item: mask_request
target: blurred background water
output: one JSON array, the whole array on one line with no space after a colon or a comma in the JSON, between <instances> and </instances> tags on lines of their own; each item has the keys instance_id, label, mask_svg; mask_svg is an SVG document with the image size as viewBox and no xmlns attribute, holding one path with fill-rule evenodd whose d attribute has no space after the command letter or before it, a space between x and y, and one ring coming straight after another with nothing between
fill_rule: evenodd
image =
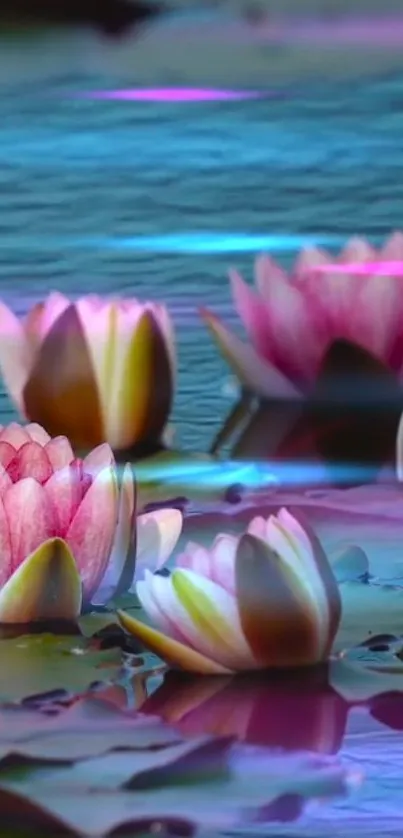
<instances>
[{"instance_id":1,"label":"blurred background water","mask_svg":"<svg viewBox=\"0 0 403 838\"><path fill-rule=\"evenodd\" d=\"M403 33L391 18L374 53L374 33L345 45L348 20L335 46L328 22L320 37L308 28L305 45L298 42L298 27L290 28L289 43L242 24L229 13L195 13L171 17L146 30L142 38L109 42L93 33L29 32L4 36L0 54L0 287L2 297L20 312L55 287L70 295L89 292L132 294L163 299L170 305L178 328L180 371L174 417L179 444L199 450L206 449L233 399L227 366L217 353L199 320L198 307L206 304L235 323L227 279L228 266L235 265L251 278L255 253L267 248L289 267L303 241L315 241L337 247L353 234L363 234L377 242L403 222L403 186L401 181L403 78L400 54L390 33ZM258 90L264 97L234 101L107 101L81 97L84 92L144 86L190 86ZM0 419L10 416L10 404L1 392ZM180 44L187 44L188 53L178 56Z\"/></svg>"}]
</instances>

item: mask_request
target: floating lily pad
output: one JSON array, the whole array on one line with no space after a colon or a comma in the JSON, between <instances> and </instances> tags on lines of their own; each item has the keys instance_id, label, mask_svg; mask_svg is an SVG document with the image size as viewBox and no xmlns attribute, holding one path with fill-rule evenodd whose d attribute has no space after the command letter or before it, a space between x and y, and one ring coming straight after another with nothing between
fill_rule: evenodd
<instances>
[{"instance_id":1,"label":"floating lily pad","mask_svg":"<svg viewBox=\"0 0 403 838\"><path fill-rule=\"evenodd\" d=\"M112 753L108 756L76 763L71 769L55 768L51 771L29 765L18 772L11 768L0 773L0 808L15 826L18 821L52 828L54 832L66 828L82 836L104 836L119 828L127 827L129 835L143 834L148 827L150 832L163 831L164 826L192 829L199 827L218 829L250 825L264 817L268 807L282 797L295 796L302 800L346 794L351 788L352 773L336 761L305 754L290 757L266 750L242 746L232 747L230 740L208 737L161 749L158 753L130 754Z\"/></svg>"},{"instance_id":2,"label":"floating lily pad","mask_svg":"<svg viewBox=\"0 0 403 838\"><path fill-rule=\"evenodd\" d=\"M15 701L34 695L55 690L65 690L71 693L80 693L87 690L93 682L113 680L117 677L121 668L121 653L119 649L100 650L94 644L82 637L66 637L49 634L33 634L0 641L0 657L3 675L0 686L0 700L4 702Z\"/></svg>"}]
</instances>

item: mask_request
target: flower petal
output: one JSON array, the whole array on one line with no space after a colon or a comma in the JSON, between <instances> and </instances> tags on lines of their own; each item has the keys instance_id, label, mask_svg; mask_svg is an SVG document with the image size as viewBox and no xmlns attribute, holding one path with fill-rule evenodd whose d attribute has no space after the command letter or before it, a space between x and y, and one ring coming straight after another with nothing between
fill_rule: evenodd
<instances>
[{"instance_id":1,"label":"flower petal","mask_svg":"<svg viewBox=\"0 0 403 838\"><path fill-rule=\"evenodd\" d=\"M59 292L53 291L41 302L35 305L28 313L24 321L24 330L33 352L36 352L53 325L56 319L58 319L71 304L69 299Z\"/></svg>"},{"instance_id":2,"label":"flower petal","mask_svg":"<svg viewBox=\"0 0 403 838\"><path fill-rule=\"evenodd\" d=\"M27 477L33 477L39 484L43 484L52 476L52 466L45 448L36 442L29 441L18 449L13 459L9 464L7 470L13 482L16 482Z\"/></svg>"},{"instance_id":3,"label":"flower petal","mask_svg":"<svg viewBox=\"0 0 403 838\"><path fill-rule=\"evenodd\" d=\"M24 624L36 621L59 620L74 620L79 616L81 608L81 582L74 559L67 545L62 539L54 538L43 543L20 565L0 592L0 623Z\"/></svg>"},{"instance_id":4,"label":"flower petal","mask_svg":"<svg viewBox=\"0 0 403 838\"><path fill-rule=\"evenodd\" d=\"M300 509L291 508L286 511L301 527L305 536L309 541L311 547L313 559L322 584L326 593L329 610L329 622L328 641L324 651L325 657L330 653L334 638L338 629L341 617L341 600L339 588L326 554L316 533Z\"/></svg>"},{"instance_id":5,"label":"flower petal","mask_svg":"<svg viewBox=\"0 0 403 838\"><path fill-rule=\"evenodd\" d=\"M29 423L25 426L25 431L29 436L32 441L38 443L42 446L44 446L51 441L51 437L42 426L37 423L33 422Z\"/></svg>"},{"instance_id":6,"label":"flower petal","mask_svg":"<svg viewBox=\"0 0 403 838\"><path fill-rule=\"evenodd\" d=\"M65 536L83 498L83 493L79 475L76 468L72 465L68 465L63 468L56 470L45 485L46 494L50 505L54 511L58 535Z\"/></svg>"},{"instance_id":7,"label":"flower petal","mask_svg":"<svg viewBox=\"0 0 403 838\"><path fill-rule=\"evenodd\" d=\"M10 463L12 462L16 455L16 451L14 447L8 442L4 441L0 439L0 463L3 469L7 469Z\"/></svg>"},{"instance_id":8,"label":"flower petal","mask_svg":"<svg viewBox=\"0 0 403 838\"><path fill-rule=\"evenodd\" d=\"M83 462L83 472L90 475L94 478L105 468L109 466L115 466L115 460L112 449L108 443L103 443L92 450L85 458Z\"/></svg>"},{"instance_id":9,"label":"flower petal","mask_svg":"<svg viewBox=\"0 0 403 838\"><path fill-rule=\"evenodd\" d=\"M26 413L30 419L40 423L53 436L60 434L67 436L75 448L88 448L105 441L98 392L91 360L82 326L75 305L70 305L54 323L41 345L23 393Z\"/></svg>"},{"instance_id":10,"label":"flower petal","mask_svg":"<svg viewBox=\"0 0 403 838\"><path fill-rule=\"evenodd\" d=\"M183 520L181 512L176 509L163 508L139 515L137 519L137 549L136 572L136 581L144 576L144 571L148 569L154 572L162 567L170 557L179 539L182 530Z\"/></svg>"},{"instance_id":11,"label":"flower petal","mask_svg":"<svg viewBox=\"0 0 403 838\"><path fill-rule=\"evenodd\" d=\"M12 555L12 549L10 531L9 525L6 512L2 498L0 496L0 590L7 581L13 570Z\"/></svg>"},{"instance_id":12,"label":"flower petal","mask_svg":"<svg viewBox=\"0 0 403 838\"><path fill-rule=\"evenodd\" d=\"M219 674L229 674L229 671L219 664L185 645L164 635L160 632L144 624L122 611L118 611L117 615L124 629L142 643L145 647L158 656L171 666L176 667L193 673L210 675Z\"/></svg>"},{"instance_id":13,"label":"flower petal","mask_svg":"<svg viewBox=\"0 0 403 838\"><path fill-rule=\"evenodd\" d=\"M92 601L96 604L105 603L113 597L129 590L133 582L136 566L136 490L133 473L131 466L127 463L123 472L119 496L118 519L114 539L106 572L98 589Z\"/></svg>"},{"instance_id":14,"label":"flower petal","mask_svg":"<svg viewBox=\"0 0 403 838\"><path fill-rule=\"evenodd\" d=\"M164 579L166 611L174 619L183 635L192 646L232 670L240 670L253 668L254 662L251 652L242 633L236 600L225 590L215 583L188 570L175 570L168 579Z\"/></svg>"},{"instance_id":15,"label":"flower petal","mask_svg":"<svg viewBox=\"0 0 403 838\"><path fill-rule=\"evenodd\" d=\"M61 469L71 464L74 459L74 454L70 443L66 436L57 436L49 440L45 447L45 448L53 469L56 470Z\"/></svg>"},{"instance_id":16,"label":"flower petal","mask_svg":"<svg viewBox=\"0 0 403 838\"><path fill-rule=\"evenodd\" d=\"M27 477L12 485L6 492L3 500L6 513L9 524L14 570L34 551L44 542L56 535L56 522L52 506L49 503L45 488L38 483L31 477Z\"/></svg>"},{"instance_id":17,"label":"flower petal","mask_svg":"<svg viewBox=\"0 0 403 838\"><path fill-rule=\"evenodd\" d=\"M106 468L99 474L86 493L71 523L66 535L66 540L73 553L82 579L84 600L90 600L99 586L107 568L117 525L118 505L118 494L116 476L113 468Z\"/></svg>"},{"instance_id":18,"label":"flower petal","mask_svg":"<svg viewBox=\"0 0 403 838\"><path fill-rule=\"evenodd\" d=\"M126 350L126 354L119 359L120 371L116 371L116 382L119 386L115 390L111 407L108 413L108 436L114 447L123 449L135 444L159 440L171 410L173 391L171 364L164 337L157 321L150 311L145 311L140 318Z\"/></svg>"},{"instance_id":19,"label":"flower petal","mask_svg":"<svg viewBox=\"0 0 403 838\"><path fill-rule=\"evenodd\" d=\"M0 302L0 370L9 394L20 411L23 412L23 400L22 393L27 380L32 362L32 356L22 323L4 303Z\"/></svg>"},{"instance_id":20,"label":"flower petal","mask_svg":"<svg viewBox=\"0 0 403 838\"><path fill-rule=\"evenodd\" d=\"M249 345L244 343L235 335L230 332L213 313L203 308L201 315L223 355L232 368L242 384L256 395L268 398L290 399L299 398L301 395L294 385L273 365L261 359L254 349Z\"/></svg>"},{"instance_id":21,"label":"flower petal","mask_svg":"<svg viewBox=\"0 0 403 838\"><path fill-rule=\"evenodd\" d=\"M232 295L237 313L244 324L248 335L257 353L265 359L270 364L275 365L274 340L270 330L270 322L264 301L242 278L237 271L230 270L230 278ZM272 284L276 281L272 277Z\"/></svg>"},{"instance_id":22,"label":"flower petal","mask_svg":"<svg viewBox=\"0 0 403 838\"><path fill-rule=\"evenodd\" d=\"M309 606L309 602L302 598L298 586L298 580L281 559L266 543L252 535L246 534L240 540L236 557L236 573L237 597L242 629L256 660L256 666L289 667L317 663L321 658L320 640L316 615Z\"/></svg>"},{"instance_id":23,"label":"flower petal","mask_svg":"<svg viewBox=\"0 0 403 838\"><path fill-rule=\"evenodd\" d=\"M0 435L0 441L10 443L16 451L29 441L30 443L30 437L27 431L27 427L15 422L13 422L2 428Z\"/></svg>"}]
</instances>

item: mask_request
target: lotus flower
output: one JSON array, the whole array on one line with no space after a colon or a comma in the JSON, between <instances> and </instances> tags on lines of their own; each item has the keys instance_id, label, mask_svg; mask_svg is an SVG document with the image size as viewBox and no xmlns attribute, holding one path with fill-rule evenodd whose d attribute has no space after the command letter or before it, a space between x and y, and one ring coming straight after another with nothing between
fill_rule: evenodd
<instances>
[{"instance_id":1,"label":"lotus flower","mask_svg":"<svg viewBox=\"0 0 403 838\"><path fill-rule=\"evenodd\" d=\"M182 519L178 510L161 510L140 516L136 525L135 490L131 466L126 464L119 482L112 451L107 443L98 446L82 461L75 458L70 444L66 437L51 438L41 426L11 424L0 431L0 623L25 623L55 619L75 619L79 614L83 603L100 602L132 586L135 568L135 544L137 532L137 552L139 571L151 566L154 571L164 563L180 535Z\"/></svg>"},{"instance_id":2,"label":"lotus flower","mask_svg":"<svg viewBox=\"0 0 403 838\"><path fill-rule=\"evenodd\" d=\"M141 604L158 629L154 629L121 612L120 619L124 627L168 663L186 670L207 674L224 673L270 667L290 667L314 664L327 659L339 624L341 609L339 589L325 554L314 532L299 520L299 516L283 509L277 515L265 520L258 518L251 520L246 533L239 538L229 535L219 535L209 550L191 542L177 560L175 569L167 579L150 573L135 587Z\"/></svg>"},{"instance_id":3,"label":"lotus flower","mask_svg":"<svg viewBox=\"0 0 403 838\"><path fill-rule=\"evenodd\" d=\"M19 320L4 304L0 304L0 367L9 393L24 417L41 424L51 435L66 434L75 448L87 450L106 441L115 450L123 450L136 445L148 446L159 442L170 411L174 384L175 356L172 324L165 306L149 302L142 304L134 299L108 301L96 296L82 297L73 303L63 295L55 292L31 310L24 320Z\"/></svg>"},{"instance_id":4,"label":"lotus flower","mask_svg":"<svg viewBox=\"0 0 403 838\"><path fill-rule=\"evenodd\" d=\"M397 275L396 264L400 263L400 275L403 271L403 233L395 233L378 253L364 240L353 238L335 261L329 254L316 248L308 249L299 255L290 277L272 259L264 255L257 259L255 269L256 292L233 270L230 275L235 307L246 328L251 344L245 344L227 329L213 313L205 310L204 317L218 345L245 388L263 398L290 399L299 398L312 388L327 351L336 340L344 339L368 351L401 378L403 373L403 295L401 277ZM374 262L392 264L391 275L381 273ZM365 268L355 276L357 263Z\"/></svg>"}]
</instances>

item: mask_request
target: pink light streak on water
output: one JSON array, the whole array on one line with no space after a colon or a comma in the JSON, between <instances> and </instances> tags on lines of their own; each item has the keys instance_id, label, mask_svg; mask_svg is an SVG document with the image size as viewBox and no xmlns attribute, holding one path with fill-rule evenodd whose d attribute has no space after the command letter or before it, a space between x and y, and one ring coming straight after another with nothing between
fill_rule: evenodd
<instances>
[{"instance_id":1,"label":"pink light streak on water","mask_svg":"<svg viewBox=\"0 0 403 838\"><path fill-rule=\"evenodd\" d=\"M381 262L366 263L328 264L315 267L315 271L322 273L329 273L352 274L362 276L384 275L385 276L403 276L403 261L389 261Z\"/></svg>"},{"instance_id":2,"label":"pink light streak on water","mask_svg":"<svg viewBox=\"0 0 403 838\"><path fill-rule=\"evenodd\" d=\"M235 101L262 98L272 94L266 92L252 91L194 88L156 88L134 89L123 89L99 91L93 91L86 94L86 96L97 99L114 100L139 101L160 102L174 103L216 101Z\"/></svg>"}]
</instances>

